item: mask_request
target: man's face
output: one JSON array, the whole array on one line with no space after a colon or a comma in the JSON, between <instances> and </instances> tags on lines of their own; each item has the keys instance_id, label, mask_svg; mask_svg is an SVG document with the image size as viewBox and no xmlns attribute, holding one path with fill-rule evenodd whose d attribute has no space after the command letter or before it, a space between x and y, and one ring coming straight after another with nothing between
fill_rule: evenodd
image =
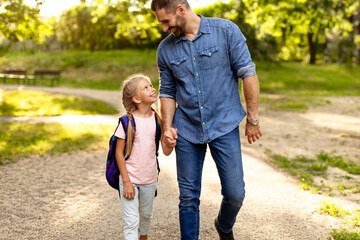
<instances>
[{"instance_id":1,"label":"man's face","mask_svg":"<svg viewBox=\"0 0 360 240\"><path fill-rule=\"evenodd\" d=\"M185 34L186 19L176 11L175 13L167 13L165 9L163 7L162 9L158 9L155 13L155 15L159 23L161 23L163 31L166 32L166 31L170 31L176 36L180 36L181 34Z\"/></svg>"}]
</instances>

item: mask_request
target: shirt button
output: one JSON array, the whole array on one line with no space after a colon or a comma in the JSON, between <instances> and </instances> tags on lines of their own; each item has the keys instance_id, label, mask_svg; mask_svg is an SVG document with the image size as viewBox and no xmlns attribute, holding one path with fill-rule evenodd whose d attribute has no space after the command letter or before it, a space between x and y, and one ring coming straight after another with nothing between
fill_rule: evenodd
<instances>
[{"instance_id":1,"label":"shirt button","mask_svg":"<svg viewBox=\"0 0 360 240\"><path fill-rule=\"evenodd\" d=\"M197 58L193 58L194 62L196 59Z\"/></svg>"},{"instance_id":2,"label":"shirt button","mask_svg":"<svg viewBox=\"0 0 360 240\"><path fill-rule=\"evenodd\" d=\"M205 122L203 122L203 125L205 125Z\"/></svg>"},{"instance_id":3,"label":"shirt button","mask_svg":"<svg viewBox=\"0 0 360 240\"><path fill-rule=\"evenodd\" d=\"M198 76L198 74L195 75Z\"/></svg>"},{"instance_id":4,"label":"shirt button","mask_svg":"<svg viewBox=\"0 0 360 240\"><path fill-rule=\"evenodd\" d=\"M201 93L201 91L198 91L198 93Z\"/></svg>"},{"instance_id":5,"label":"shirt button","mask_svg":"<svg viewBox=\"0 0 360 240\"><path fill-rule=\"evenodd\" d=\"M203 109L203 107L200 108Z\"/></svg>"},{"instance_id":6,"label":"shirt button","mask_svg":"<svg viewBox=\"0 0 360 240\"><path fill-rule=\"evenodd\" d=\"M211 53L209 53L209 56L211 56Z\"/></svg>"}]
</instances>

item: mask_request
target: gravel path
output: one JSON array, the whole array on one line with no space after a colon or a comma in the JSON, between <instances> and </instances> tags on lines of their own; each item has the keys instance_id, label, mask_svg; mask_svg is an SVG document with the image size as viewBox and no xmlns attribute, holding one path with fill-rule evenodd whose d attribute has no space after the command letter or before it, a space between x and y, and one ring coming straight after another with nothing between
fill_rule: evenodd
<instances>
[{"instance_id":1,"label":"gravel path","mask_svg":"<svg viewBox=\"0 0 360 240\"><path fill-rule=\"evenodd\" d=\"M106 151L69 153L52 156L37 156L20 160L13 164L0 166L0 239L123 239L121 209L117 192L109 187L104 176L106 156ZM332 229L341 226L341 220L316 213L316 209L326 200L349 205L354 204L343 200L317 195L301 190L289 176L274 169L265 162L260 151L243 143L243 157L246 187L247 192L244 204L234 228L235 239L269 239L274 240L297 239L327 239ZM159 181L158 196L155 201L151 235L149 239L179 239L178 208L178 192L176 180L175 153L167 157L160 155L159 159L161 170ZM207 153L204 167L201 209L200 239L217 239L213 224L221 200L219 179L211 156ZM121 101L119 92L82 89L23 87L29 89L77 95L100 99L113 104ZM16 86L0 85L0 89L18 88ZM101 122L104 118L98 117L94 123ZM111 116L109 121L116 121L116 116ZM119 103L114 106L121 110Z\"/></svg>"}]
</instances>

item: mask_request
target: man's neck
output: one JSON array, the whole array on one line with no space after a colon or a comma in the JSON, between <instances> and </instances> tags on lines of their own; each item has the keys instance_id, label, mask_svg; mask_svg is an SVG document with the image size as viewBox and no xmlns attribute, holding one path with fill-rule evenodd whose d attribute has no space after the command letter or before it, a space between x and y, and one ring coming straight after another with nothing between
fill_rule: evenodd
<instances>
[{"instance_id":1,"label":"man's neck","mask_svg":"<svg viewBox=\"0 0 360 240\"><path fill-rule=\"evenodd\" d=\"M194 37L195 37L199 30L201 22L201 17L197 15L192 11L189 13L189 17L187 21L187 28L185 31L185 37L189 39L191 42Z\"/></svg>"}]
</instances>

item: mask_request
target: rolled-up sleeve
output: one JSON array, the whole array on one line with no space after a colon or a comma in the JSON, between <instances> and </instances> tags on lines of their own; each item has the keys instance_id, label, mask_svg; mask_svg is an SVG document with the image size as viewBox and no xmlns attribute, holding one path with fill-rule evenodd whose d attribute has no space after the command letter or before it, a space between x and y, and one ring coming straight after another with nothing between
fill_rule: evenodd
<instances>
[{"instance_id":1,"label":"rolled-up sleeve","mask_svg":"<svg viewBox=\"0 0 360 240\"><path fill-rule=\"evenodd\" d=\"M230 23L229 30L228 47L229 45L229 54L232 68L235 72L238 78L243 78L255 75L256 74L255 65L252 61L250 53L246 44L246 39L242 33L237 25L233 23Z\"/></svg>"},{"instance_id":2,"label":"rolled-up sleeve","mask_svg":"<svg viewBox=\"0 0 360 240\"><path fill-rule=\"evenodd\" d=\"M164 55L166 53L162 52L161 45L158 47L157 56L157 64L159 69L160 79L159 78L160 87L159 91L160 93L159 97L162 98L170 98L175 99L176 95L176 83L171 71L166 63Z\"/></svg>"}]
</instances>

